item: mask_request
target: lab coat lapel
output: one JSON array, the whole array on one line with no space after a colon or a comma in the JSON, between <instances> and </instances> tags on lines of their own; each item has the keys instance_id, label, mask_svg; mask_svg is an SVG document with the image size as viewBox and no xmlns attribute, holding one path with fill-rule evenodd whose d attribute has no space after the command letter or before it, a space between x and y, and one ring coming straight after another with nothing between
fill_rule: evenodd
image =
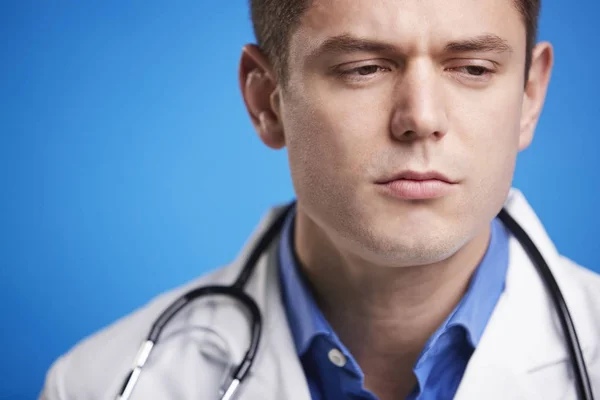
<instances>
[{"instance_id":1,"label":"lab coat lapel","mask_svg":"<svg viewBox=\"0 0 600 400\"><path fill-rule=\"evenodd\" d=\"M279 270L277 252L278 247L274 244L261 262L262 271L265 277L257 280L256 295L261 296L259 305L265 318L262 348L262 352L259 356L242 399L307 400L311 398L306 379L295 348L281 299L279 281Z\"/></svg>"},{"instance_id":2,"label":"lab coat lapel","mask_svg":"<svg viewBox=\"0 0 600 400\"><path fill-rule=\"evenodd\" d=\"M554 380L548 379L553 369L560 370L560 377L566 376L569 359L561 328L550 299L535 267L516 238L511 237L509 248L510 254L505 289L467 368L455 398L459 400L484 399L542 399L541 393L551 393L554 398L563 398L566 391L571 390L571 383L563 378ZM560 265L561 259L537 217L520 193L513 189L505 205L509 212L528 233L548 263L562 291L575 323L584 352L592 345L592 330L581 310L585 310L585 302L570 277Z\"/></svg>"},{"instance_id":3,"label":"lab coat lapel","mask_svg":"<svg viewBox=\"0 0 600 400\"><path fill-rule=\"evenodd\" d=\"M256 358L247 378L238 390L237 399L244 400L260 399L265 400L310 400L310 394L303 370L299 361L280 296L279 273L277 251L278 238L266 253L262 255L245 290L256 302L262 314L263 320L262 336ZM241 361L246 351L250 338L248 316L243 313L235 302L227 299L221 299L210 323L217 333L228 344L227 349L213 351L211 357L215 363L222 364L228 360L224 357L229 352L236 365ZM228 285L233 281L241 269L249 251L267 226L271 223L278 210L274 210L265 217L253 236L228 273ZM227 301L231 302L230 306L224 306Z\"/></svg>"},{"instance_id":4,"label":"lab coat lapel","mask_svg":"<svg viewBox=\"0 0 600 400\"><path fill-rule=\"evenodd\" d=\"M474 353L468 365L456 395L455 400L496 399L539 399L533 392L533 386L529 380L528 370L536 365L545 365L553 360L562 358L562 348L552 341L545 343L550 336L555 336L553 331L540 332L539 322L548 325L543 315L547 311L538 302L544 298L540 295L539 284L531 275L532 268L527 262L518 243L511 239L510 246L510 262L505 291L501 297ZM526 288L528 282L532 287Z\"/></svg>"}]
</instances>

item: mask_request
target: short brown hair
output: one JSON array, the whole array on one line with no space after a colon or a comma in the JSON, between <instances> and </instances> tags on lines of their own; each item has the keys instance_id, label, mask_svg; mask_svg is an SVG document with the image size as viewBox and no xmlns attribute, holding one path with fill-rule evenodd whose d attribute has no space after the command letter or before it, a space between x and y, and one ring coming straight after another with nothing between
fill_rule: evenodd
<instances>
[{"instance_id":1,"label":"short brown hair","mask_svg":"<svg viewBox=\"0 0 600 400\"><path fill-rule=\"evenodd\" d=\"M251 15L255 37L258 45L272 64L276 75L285 82L287 75L288 44L291 35L297 26L301 17L311 4L311 0L250 0ZM526 29L526 66L525 71L526 81L531 63L532 51L537 39L538 19L542 0L512 0L522 16Z\"/></svg>"}]
</instances>

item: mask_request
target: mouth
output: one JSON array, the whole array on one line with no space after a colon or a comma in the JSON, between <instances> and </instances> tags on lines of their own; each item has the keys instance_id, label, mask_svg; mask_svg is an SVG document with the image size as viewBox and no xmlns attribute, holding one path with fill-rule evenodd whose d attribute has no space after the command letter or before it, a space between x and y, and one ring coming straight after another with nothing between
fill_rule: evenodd
<instances>
[{"instance_id":1,"label":"mouth","mask_svg":"<svg viewBox=\"0 0 600 400\"><path fill-rule=\"evenodd\" d=\"M377 185L383 189L385 193L399 199L416 200L421 200L438 198L448 196L458 183L438 171L416 172L418 171L404 171L392 175L376 182Z\"/></svg>"}]
</instances>

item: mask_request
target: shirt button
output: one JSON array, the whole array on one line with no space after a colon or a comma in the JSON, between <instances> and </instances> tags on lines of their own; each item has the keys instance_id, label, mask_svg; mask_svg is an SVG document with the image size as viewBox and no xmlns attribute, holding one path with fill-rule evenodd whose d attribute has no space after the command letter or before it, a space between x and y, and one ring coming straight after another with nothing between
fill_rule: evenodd
<instances>
[{"instance_id":1,"label":"shirt button","mask_svg":"<svg viewBox=\"0 0 600 400\"><path fill-rule=\"evenodd\" d=\"M347 362L346 358L339 350L334 348L334 349L330 350L328 354L328 357L331 362L338 367L343 367L346 363Z\"/></svg>"}]
</instances>

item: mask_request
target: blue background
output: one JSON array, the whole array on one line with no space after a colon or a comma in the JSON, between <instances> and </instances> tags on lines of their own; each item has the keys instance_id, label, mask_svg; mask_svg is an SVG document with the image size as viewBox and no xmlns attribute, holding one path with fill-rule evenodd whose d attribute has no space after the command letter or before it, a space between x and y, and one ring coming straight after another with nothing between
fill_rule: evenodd
<instances>
[{"instance_id":1,"label":"blue background","mask_svg":"<svg viewBox=\"0 0 600 400\"><path fill-rule=\"evenodd\" d=\"M0 398L34 399L51 362L82 338L136 308L160 292L183 283L232 259L268 206L293 198L285 151L273 152L261 145L250 124L238 90L237 69L241 46L253 38L245 0L156 2L16 1L0 5L1 80L0 87L0 306ZM543 220L562 253L599 272L598 258L600 230L596 208L600 198L600 136L595 118L599 115L599 4L596 0L546 1L541 23L541 39L553 41L557 59L548 98L533 146L519 157L515 185L523 190Z\"/></svg>"}]
</instances>

